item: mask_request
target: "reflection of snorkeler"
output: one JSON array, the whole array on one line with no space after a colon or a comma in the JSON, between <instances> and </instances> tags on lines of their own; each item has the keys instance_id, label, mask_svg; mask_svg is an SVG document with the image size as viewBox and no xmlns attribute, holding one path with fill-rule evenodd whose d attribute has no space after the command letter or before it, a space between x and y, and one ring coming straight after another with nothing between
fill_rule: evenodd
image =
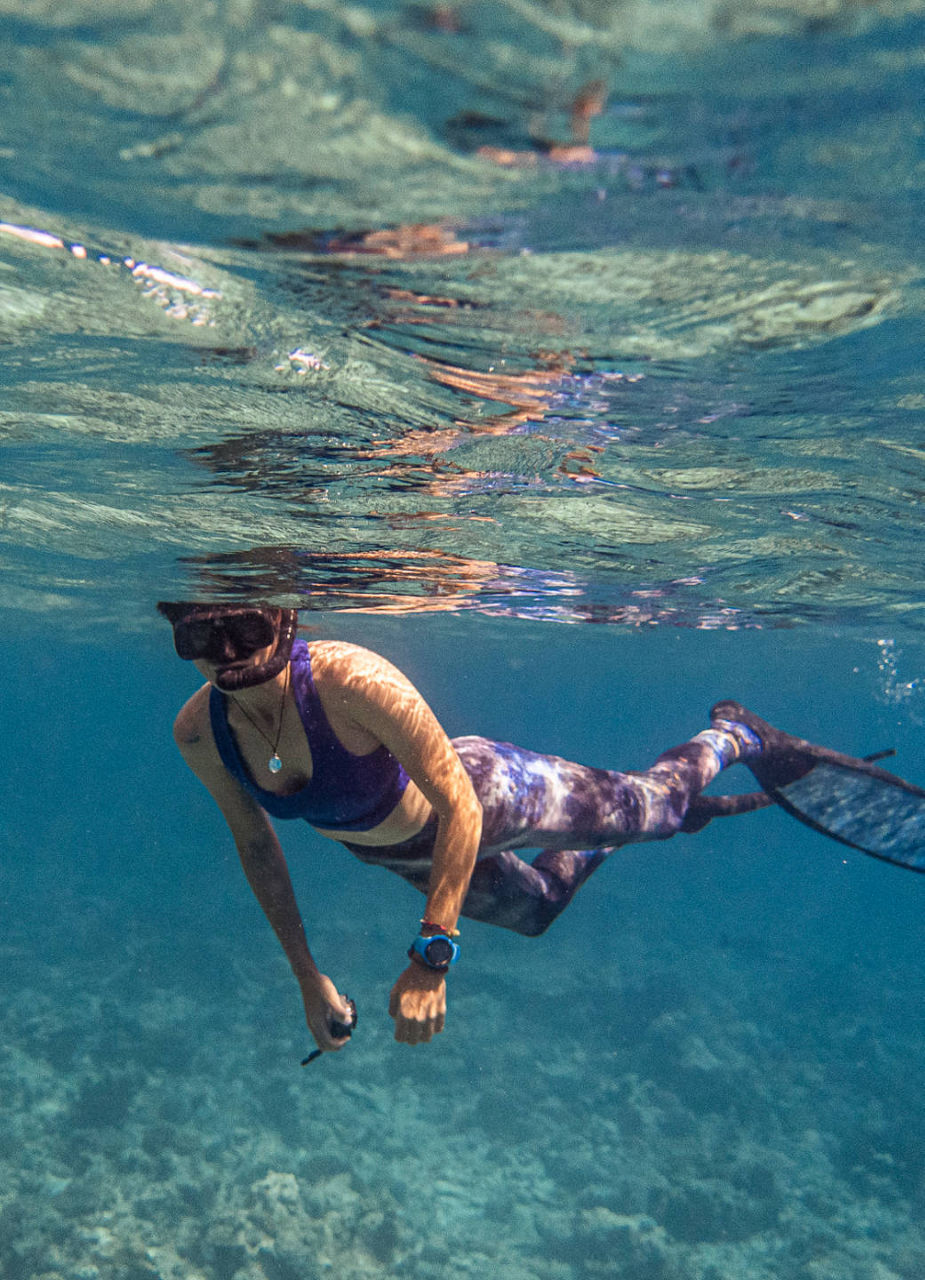
<instances>
[{"instance_id":1,"label":"reflection of snorkeler","mask_svg":"<svg viewBox=\"0 0 925 1280\"><path fill-rule=\"evenodd\" d=\"M445 1025L445 972L457 957L456 926L460 914L534 936L545 930L614 847L700 829L714 816L746 811L776 801L796 816L843 842L914 868L925 869L925 793L876 767L778 732L731 701L714 706L709 730L662 754L646 772L621 773L595 769L474 736L450 741L416 688L383 657L345 642L296 640L296 613L275 608L161 604L158 609L172 622L177 654L194 662L209 682L188 701L177 717L174 734L188 765L211 792L229 826L248 879L299 981L309 1027L320 1050L340 1049L351 1024L348 1001L317 968L307 945L285 859L268 817L303 818L364 861L394 870L427 896L422 922L390 998L398 1041L426 1042ZM749 766L764 790L747 796L703 796L702 791L721 770L740 760ZM529 847L542 850L531 865L511 851Z\"/></svg>"}]
</instances>

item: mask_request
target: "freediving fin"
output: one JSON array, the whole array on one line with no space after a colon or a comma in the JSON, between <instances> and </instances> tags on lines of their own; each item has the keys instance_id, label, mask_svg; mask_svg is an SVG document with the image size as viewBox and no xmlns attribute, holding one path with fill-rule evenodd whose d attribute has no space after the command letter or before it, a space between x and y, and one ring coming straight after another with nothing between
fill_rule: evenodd
<instances>
[{"instance_id":1,"label":"freediving fin","mask_svg":"<svg viewBox=\"0 0 925 1280\"><path fill-rule=\"evenodd\" d=\"M925 871L925 791L881 770L866 771L849 763L820 760L806 773L792 782L767 789L771 798L789 813L814 829L842 843L871 855L917 871Z\"/></svg>"},{"instance_id":2,"label":"freediving fin","mask_svg":"<svg viewBox=\"0 0 925 1280\"><path fill-rule=\"evenodd\" d=\"M787 812L815 830L864 853L919 871L925 871L925 790L880 768L872 761L893 754L892 750L879 752L866 759L856 759L776 729L733 700L717 703L711 711L711 723L742 723L758 736L764 748L762 753L744 761L767 795Z\"/></svg>"}]
</instances>

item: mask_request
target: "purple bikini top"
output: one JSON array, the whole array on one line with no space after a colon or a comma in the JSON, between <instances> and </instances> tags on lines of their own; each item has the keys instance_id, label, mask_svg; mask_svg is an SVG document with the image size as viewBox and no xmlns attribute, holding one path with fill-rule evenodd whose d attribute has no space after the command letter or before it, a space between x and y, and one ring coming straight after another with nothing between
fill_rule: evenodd
<instances>
[{"instance_id":1,"label":"purple bikini top","mask_svg":"<svg viewBox=\"0 0 925 1280\"><path fill-rule=\"evenodd\" d=\"M211 688L209 706L212 731L223 765L270 815L279 819L302 818L314 826L333 831L370 831L390 814L403 795L409 780L404 768L383 744L365 755L355 755L345 748L330 726L313 681L308 646L304 641L296 640L291 654L291 677L293 694L311 751L313 774L305 788L283 797L261 788L250 776L228 723L226 696L215 687Z\"/></svg>"}]
</instances>

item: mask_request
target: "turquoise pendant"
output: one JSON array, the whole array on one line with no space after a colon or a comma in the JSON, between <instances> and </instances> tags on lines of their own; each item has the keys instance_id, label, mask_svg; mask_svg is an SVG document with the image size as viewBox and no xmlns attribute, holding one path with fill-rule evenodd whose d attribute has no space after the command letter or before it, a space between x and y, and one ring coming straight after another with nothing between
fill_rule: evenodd
<instances>
[{"instance_id":1,"label":"turquoise pendant","mask_svg":"<svg viewBox=\"0 0 925 1280\"><path fill-rule=\"evenodd\" d=\"M276 774L282 769L282 762L279 756L274 752L273 756L270 759L267 766L270 772Z\"/></svg>"}]
</instances>

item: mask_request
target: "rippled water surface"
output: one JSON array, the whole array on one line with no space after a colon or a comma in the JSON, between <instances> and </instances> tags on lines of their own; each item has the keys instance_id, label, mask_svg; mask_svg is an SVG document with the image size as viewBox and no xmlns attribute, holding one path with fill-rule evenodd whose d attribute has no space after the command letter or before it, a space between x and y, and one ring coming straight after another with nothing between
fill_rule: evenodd
<instances>
[{"instance_id":1,"label":"rippled water surface","mask_svg":"<svg viewBox=\"0 0 925 1280\"><path fill-rule=\"evenodd\" d=\"M712 626L884 618L915 628L922 599L916 536L922 484L921 128L923 21L914 5L815 10L812 5L712 7L274 3L9 3L0 6L2 130L0 164L4 600L20 608L68 607L81 617L111 614L114 591L141 613L156 595L258 592L308 606L462 607L574 619L679 620Z\"/></svg>"}]
</instances>

